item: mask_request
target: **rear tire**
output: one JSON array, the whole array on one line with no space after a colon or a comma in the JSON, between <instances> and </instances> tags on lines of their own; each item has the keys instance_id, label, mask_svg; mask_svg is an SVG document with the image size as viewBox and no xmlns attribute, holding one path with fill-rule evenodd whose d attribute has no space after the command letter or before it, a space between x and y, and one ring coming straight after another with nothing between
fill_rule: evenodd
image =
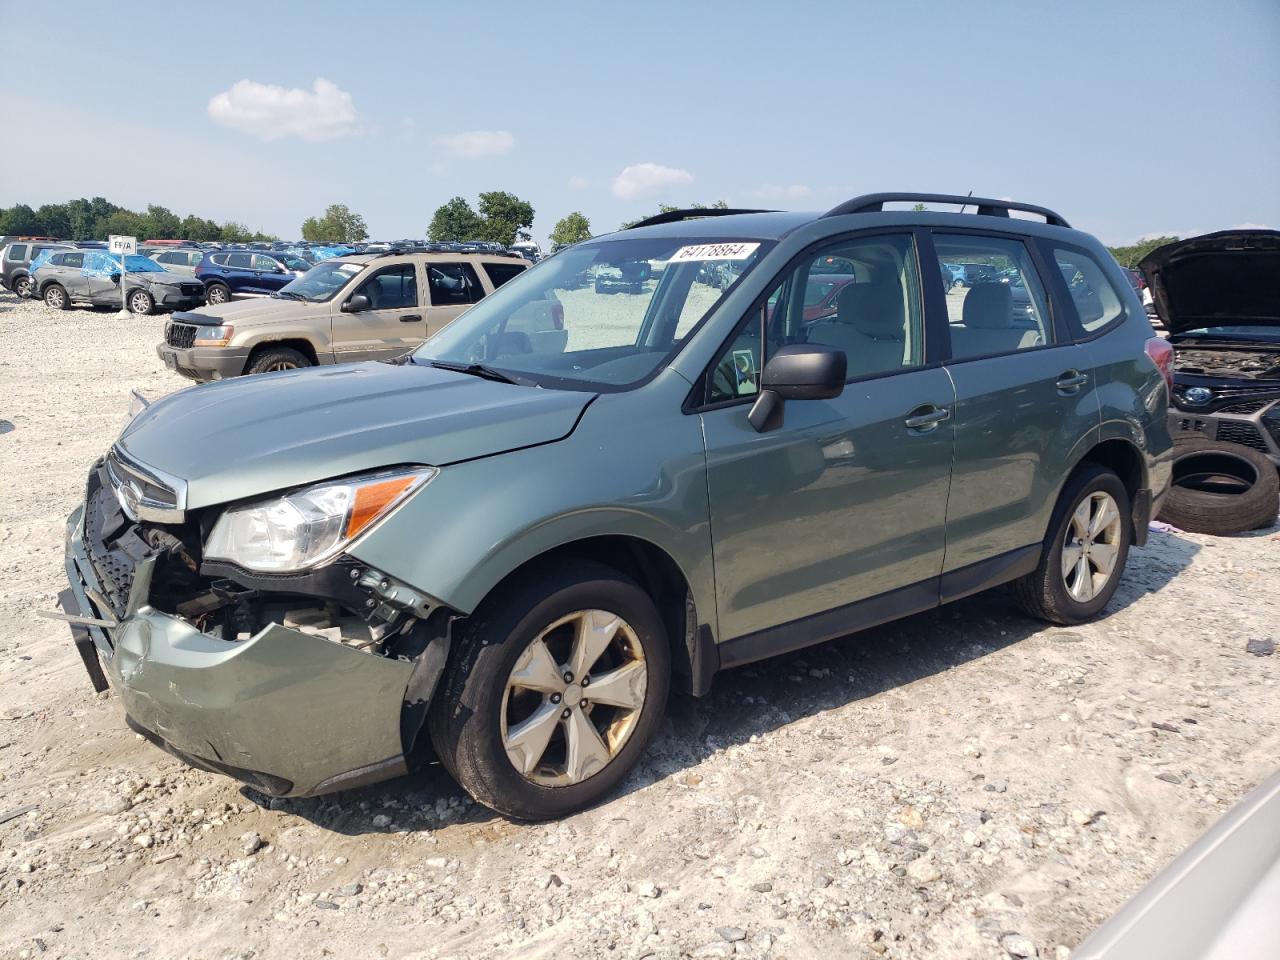
<instances>
[{"instance_id":1,"label":"rear tire","mask_svg":"<svg viewBox=\"0 0 1280 960\"><path fill-rule=\"evenodd\" d=\"M149 315L154 312L154 300L148 292L143 290L135 290L130 294L128 299L130 312L139 315Z\"/></svg>"},{"instance_id":2,"label":"rear tire","mask_svg":"<svg viewBox=\"0 0 1280 960\"><path fill-rule=\"evenodd\" d=\"M65 289L60 285L55 283L48 286L44 291L43 298L45 305L56 310L66 310L69 306L69 298Z\"/></svg>"},{"instance_id":3,"label":"rear tire","mask_svg":"<svg viewBox=\"0 0 1280 960\"><path fill-rule=\"evenodd\" d=\"M594 805L612 794L639 760L662 722L670 683L670 648L661 617L649 596L634 582L605 565L581 561L555 565L551 570L522 577L489 597L466 623L431 705L428 724L434 750L456 780L475 800L507 816L524 820L543 820L564 816Z\"/></svg>"},{"instance_id":4,"label":"rear tire","mask_svg":"<svg viewBox=\"0 0 1280 960\"><path fill-rule=\"evenodd\" d=\"M1183 530L1212 535L1229 535L1267 527L1275 523L1280 505L1280 477L1274 464L1262 453L1244 445L1198 437L1175 440L1172 484L1159 513L1159 519Z\"/></svg>"},{"instance_id":5,"label":"rear tire","mask_svg":"<svg viewBox=\"0 0 1280 960\"><path fill-rule=\"evenodd\" d=\"M309 367L313 365L310 359L300 352L294 349L285 347L266 347L254 354L245 370L245 374L257 374Z\"/></svg>"},{"instance_id":6,"label":"rear tire","mask_svg":"<svg viewBox=\"0 0 1280 960\"><path fill-rule=\"evenodd\" d=\"M1015 600L1028 615L1060 625L1078 624L1093 618L1105 607L1118 587L1132 539L1133 521L1129 495L1122 481L1113 471L1095 464L1085 464L1072 475L1060 496L1052 517L1036 570L1012 583ZM1114 510L1115 518L1104 523L1108 509Z\"/></svg>"},{"instance_id":7,"label":"rear tire","mask_svg":"<svg viewBox=\"0 0 1280 960\"><path fill-rule=\"evenodd\" d=\"M206 293L206 299L208 304L215 305L229 302L231 298L231 294L229 289L226 285L219 283L213 283L208 285Z\"/></svg>"}]
</instances>

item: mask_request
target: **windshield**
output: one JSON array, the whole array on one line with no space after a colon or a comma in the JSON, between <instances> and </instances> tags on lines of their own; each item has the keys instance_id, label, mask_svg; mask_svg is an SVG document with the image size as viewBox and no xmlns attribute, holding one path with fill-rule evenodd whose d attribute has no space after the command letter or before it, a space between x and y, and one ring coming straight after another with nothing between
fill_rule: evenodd
<instances>
[{"instance_id":1,"label":"windshield","mask_svg":"<svg viewBox=\"0 0 1280 960\"><path fill-rule=\"evenodd\" d=\"M305 274L289 283L273 296L289 299L299 299L315 302L324 302L333 298L350 279L365 269L365 264L346 262L325 261L312 267L304 263L296 269L307 269Z\"/></svg>"},{"instance_id":2,"label":"windshield","mask_svg":"<svg viewBox=\"0 0 1280 960\"><path fill-rule=\"evenodd\" d=\"M683 343L687 336L724 296L726 291L755 265L773 243L729 240L708 244L682 239L634 239L579 244L525 272L476 305L413 353L414 363L482 364L550 388L621 390L648 379Z\"/></svg>"},{"instance_id":3,"label":"windshield","mask_svg":"<svg viewBox=\"0 0 1280 960\"><path fill-rule=\"evenodd\" d=\"M1280 343L1280 325L1250 325L1246 326L1220 326L1196 328L1174 334L1174 339L1189 338L1224 339L1237 339L1255 342Z\"/></svg>"}]
</instances>

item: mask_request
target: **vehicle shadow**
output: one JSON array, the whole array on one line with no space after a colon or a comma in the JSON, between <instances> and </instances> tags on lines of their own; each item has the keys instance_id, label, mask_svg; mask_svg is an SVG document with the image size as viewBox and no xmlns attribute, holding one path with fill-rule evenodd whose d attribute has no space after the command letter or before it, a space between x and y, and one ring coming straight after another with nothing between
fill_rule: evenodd
<instances>
[{"instance_id":1,"label":"vehicle shadow","mask_svg":"<svg viewBox=\"0 0 1280 960\"><path fill-rule=\"evenodd\" d=\"M718 675L708 696L700 699L675 694L668 704L668 723L618 794L626 795L692 767L714 753L764 735L793 722L884 693L980 659L1042 633L1074 640L1070 632L1029 618L1016 607L1007 589L996 589L921 614ZM320 798L268 799L245 787L241 793L261 805L295 814L326 830L346 835L412 832L461 823L508 822L493 812L470 801L438 762L419 772L384 784ZM1113 615L1166 585L1191 563L1200 546L1175 534L1152 531L1150 545L1132 555L1125 577L1104 615ZM390 818L383 826L374 826L375 815Z\"/></svg>"}]
</instances>

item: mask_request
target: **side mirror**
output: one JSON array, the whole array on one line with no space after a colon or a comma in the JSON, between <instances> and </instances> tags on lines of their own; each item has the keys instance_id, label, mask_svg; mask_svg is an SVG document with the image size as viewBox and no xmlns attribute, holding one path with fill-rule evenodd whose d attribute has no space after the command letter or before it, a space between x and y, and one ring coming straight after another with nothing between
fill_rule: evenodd
<instances>
[{"instance_id":1,"label":"side mirror","mask_svg":"<svg viewBox=\"0 0 1280 960\"><path fill-rule=\"evenodd\" d=\"M342 311L356 313L366 311L371 308L371 301L365 294L355 294L348 299L342 306Z\"/></svg>"},{"instance_id":2,"label":"side mirror","mask_svg":"<svg viewBox=\"0 0 1280 960\"><path fill-rule=\"evenodd\" d=\"M843 390L847 373L847 360L844 352L828 346L816 344L798 344L781 347L767 363L761 375L761 391L748 415L749 423L760 433L782 426L783 401L829 399L839 396Z\"/></svg>"}]
</instances>

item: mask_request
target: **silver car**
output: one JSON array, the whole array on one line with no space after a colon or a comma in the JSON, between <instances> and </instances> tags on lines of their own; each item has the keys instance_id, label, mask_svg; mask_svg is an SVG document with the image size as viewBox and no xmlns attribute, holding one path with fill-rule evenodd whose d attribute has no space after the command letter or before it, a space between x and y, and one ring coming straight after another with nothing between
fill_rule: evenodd
<instances>
[{"instance_id":1,"label":"silver car","mask_svg":"<svg viewBox=\"0 0 1280 960\"><path fill-rule=\"evenodd\" d=\"M132 254L125 259L123 275L119 257L100 250L65 250L54 253L46 259L33 261L28 296L42 300L52 309L63 310L73 305L116 306L122 303L122 275L124 284L123 299L131 312L146 315L158 310L187 310L205 303L204 285L192 278L168 272L147 257Z\"/></svg>"},{"instance_id":2,"label":"silver car","mask_svg":"<svg viewBox=\"0 0 1280 960\"><path fill-rule=\"evenodd\" d=\"M194 248L144 248L142 252L168 272L189 276L194 276L197 267L205 255L206 251Z\"/></svg>"}]
</instances>

